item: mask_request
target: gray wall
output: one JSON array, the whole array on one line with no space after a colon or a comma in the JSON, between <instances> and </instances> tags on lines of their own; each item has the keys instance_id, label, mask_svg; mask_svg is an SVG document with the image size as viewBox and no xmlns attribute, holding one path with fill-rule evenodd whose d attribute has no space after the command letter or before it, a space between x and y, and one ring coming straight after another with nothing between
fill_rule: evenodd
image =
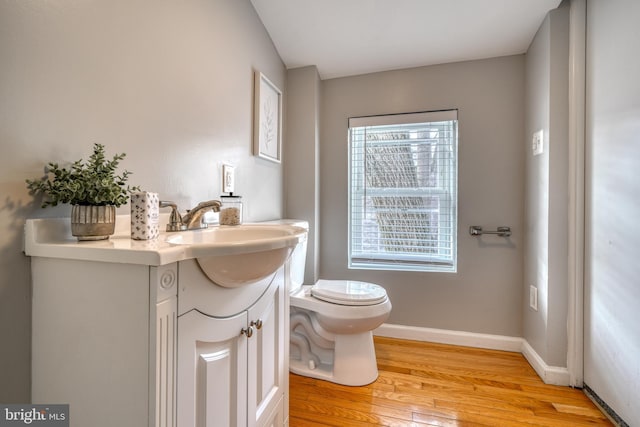
<instances>
[{"instance_id":1,"label":"gray wall","mask_svg":"<svg viewBox=\"0 0 640 427\"><path fill-rule=\"evenodd\" d=\"M319 178L320 170L319 143L321 83L316 66L309 66L287 70L287 86L286 133L288 142L284 153L285 211L288 218L305 220L309 222L305 283L314 283L318 278L319 264L318 260L319 242L320 180Z\"/></svg>"},{"instance_id":2,"label":"gray wall","mask_svg":"<svg viewBox=\"0 0 640 427\"><path fill-rule=\"evenodd\" d=\"M340 278L370 281L384 285L394 306L388 323L414 326L515 336L522 336L522 299L524 148L522 141L524 125L524 55L409 69L322 81L322 98L320 144L320 239L320 277L327 279ZM347 119L352 116L450 109L459 109L459 180L458 273L430 273L348 270L347 265L347 211L348 168ZM501 225L512 226L513 236L507 240L493 236L478 238L468 236L469 225L480 225L491 228Z\"/></svg>"},{"instance_id":3,"label":"gray wall","mask_svg":"<svg viewBox=\"0 0 640 427\"><path fill-rule=\"evenodd\" d=\"M549 366L567 367L567 345L568 233L568 68L569 38L569 9L568 5L549 12L526 53L526 117L524 145L526 156L525 228L524 274L523 287L523 336ZM544 132L544 153L534 156L531 148L533 134L541 128ZM529 305L529 285L537 286L538 292L538 311L533 310Z\"/></svg>"},{"instance_id":4,"label":"gray wall","mask_svg":"<svg viewBox=\"0 0 640 427\"><path fill-rule=\"evenodd\" d=\"M589 1L587 12L587 165L586 169L587 187L585 326L585 382L631 426L640 425L640 330L640 222L640 137L640 59L637 54L640 40L637 23L640 12L640 3L635 0L612 0L607 2Z\"/></svg>"},{"instance_id":5,"label":"gray wall","mask_svg":"<svg viewBox=\"0 0 640 427\"><path fill-rule=\"evenodd\" d=\"M109 153L127 152L123 166L134 172L131 182L160 193L162 199L173 199L183 210L204 200L219 197L222 162L236 165L236 192L244 196L246 220L278 219L283 213L282 166L252 156L253 71L260 70L284 91L286 70L249 0L194 0L172 1L136 0L92 0L79 2L56 0L43 2L0 1L0 193L0 341L0 402L29 402L30 371L30 287L29 260L21 254L22 227L26 217L70 215L67 207L40 211L26 191L24 179L40 176L46 161L68 162L88 155L94 142L106 144Z\"/></svg>"}]
</instances>

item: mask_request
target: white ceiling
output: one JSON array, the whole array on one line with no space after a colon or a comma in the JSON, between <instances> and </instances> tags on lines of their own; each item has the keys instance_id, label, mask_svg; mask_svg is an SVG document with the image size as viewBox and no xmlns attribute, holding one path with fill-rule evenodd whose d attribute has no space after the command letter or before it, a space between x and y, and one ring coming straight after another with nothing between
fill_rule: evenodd
<instances>
[{"instance_id":1,"label":"white ceiling","mask_svg":"<svg viewBox=\"0 0 640 427\"><path fill-rule=\"evenodd\" d=\"M316 65L322 79L404 68L502 56L525 52L548 11L557 7L561 0L251 0L287 68Z\"/></svg>"}]
</instances>

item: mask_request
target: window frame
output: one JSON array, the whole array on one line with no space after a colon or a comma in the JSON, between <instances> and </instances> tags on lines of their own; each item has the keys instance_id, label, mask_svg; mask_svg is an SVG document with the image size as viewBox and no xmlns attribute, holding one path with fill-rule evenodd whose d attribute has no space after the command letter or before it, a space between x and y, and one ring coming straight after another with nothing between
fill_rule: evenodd
<instances>
[{"instance_id":1,"label":"window frame","mask_svg":"<svg viewBox=\"0 0 640 427\"><path fill-rule=\"evenodd\" d=\"M357 117L349 118L348 127L348 269L354 269L434 272L457 272L457 262L458 194L458 110L450 110ZM449 174L447 179L448 187L412 187L388 189L373 189L377 193L391 193L395 196L412 195L423 197L436 196L447 201L445 214L438 210L441 217L438 224L442 224L442 215L453 222L449 226L450 254L445 256L420 254L416 255L378 252L373 254L354 248L354 223L355 196L363 200L367 196L361 195L368 190L370 197L372 189L362 182L358 191L353 173L363 178L366 154L360 154L359 172L354 172L358 167L354 162L354 141L352 133L355 128L437 123L451 121L453 133L450 137L451 159L452 164L447 167L438 167L438 171ZM361 206L361 230L366 211L365 200L357 206ZM438 226L438 237L444 227ZM364 237L364 230L359 235Z\"/></svg>"}]
</instances>

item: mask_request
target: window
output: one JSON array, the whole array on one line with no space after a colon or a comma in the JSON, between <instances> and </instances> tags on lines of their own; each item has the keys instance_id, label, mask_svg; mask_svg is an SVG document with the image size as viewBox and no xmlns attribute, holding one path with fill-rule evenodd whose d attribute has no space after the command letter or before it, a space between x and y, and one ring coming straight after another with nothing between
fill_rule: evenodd
<instances>
[{"instance_id":1,"label":"window","mask_svg":"<svg viewBox=\"0 0 640 427\"><path fill-rule=\"evenodd\" d=\"M429 271L456 271L457 191L457 110L434 112L349 118L349 268L364 269Z\"/></svg>"}]
</instances>

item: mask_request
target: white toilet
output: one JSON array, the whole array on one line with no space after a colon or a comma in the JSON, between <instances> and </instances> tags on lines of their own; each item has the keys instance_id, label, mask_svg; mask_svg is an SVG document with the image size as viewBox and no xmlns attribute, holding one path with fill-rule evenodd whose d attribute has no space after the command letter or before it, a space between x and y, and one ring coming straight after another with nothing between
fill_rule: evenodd
<instances>
[{"instance_id":1,"label":"white toilet","mask_svg":"<svg viewBox=\"0 0 640 427\"><path fill-rule=\"evenodd\" d=\"M369 384L377 379L378 373L372 331L383 323L390 315L391 304L383 287L371 283L346 280L320 280L314 285L303 285L307 243L306 240L293 250L291 262L290 316L290 371L297 374L351 386L359 386ZM308 229L308 223L304 221L289 221L294 224Z\"/></svg>"}]
</instances>

